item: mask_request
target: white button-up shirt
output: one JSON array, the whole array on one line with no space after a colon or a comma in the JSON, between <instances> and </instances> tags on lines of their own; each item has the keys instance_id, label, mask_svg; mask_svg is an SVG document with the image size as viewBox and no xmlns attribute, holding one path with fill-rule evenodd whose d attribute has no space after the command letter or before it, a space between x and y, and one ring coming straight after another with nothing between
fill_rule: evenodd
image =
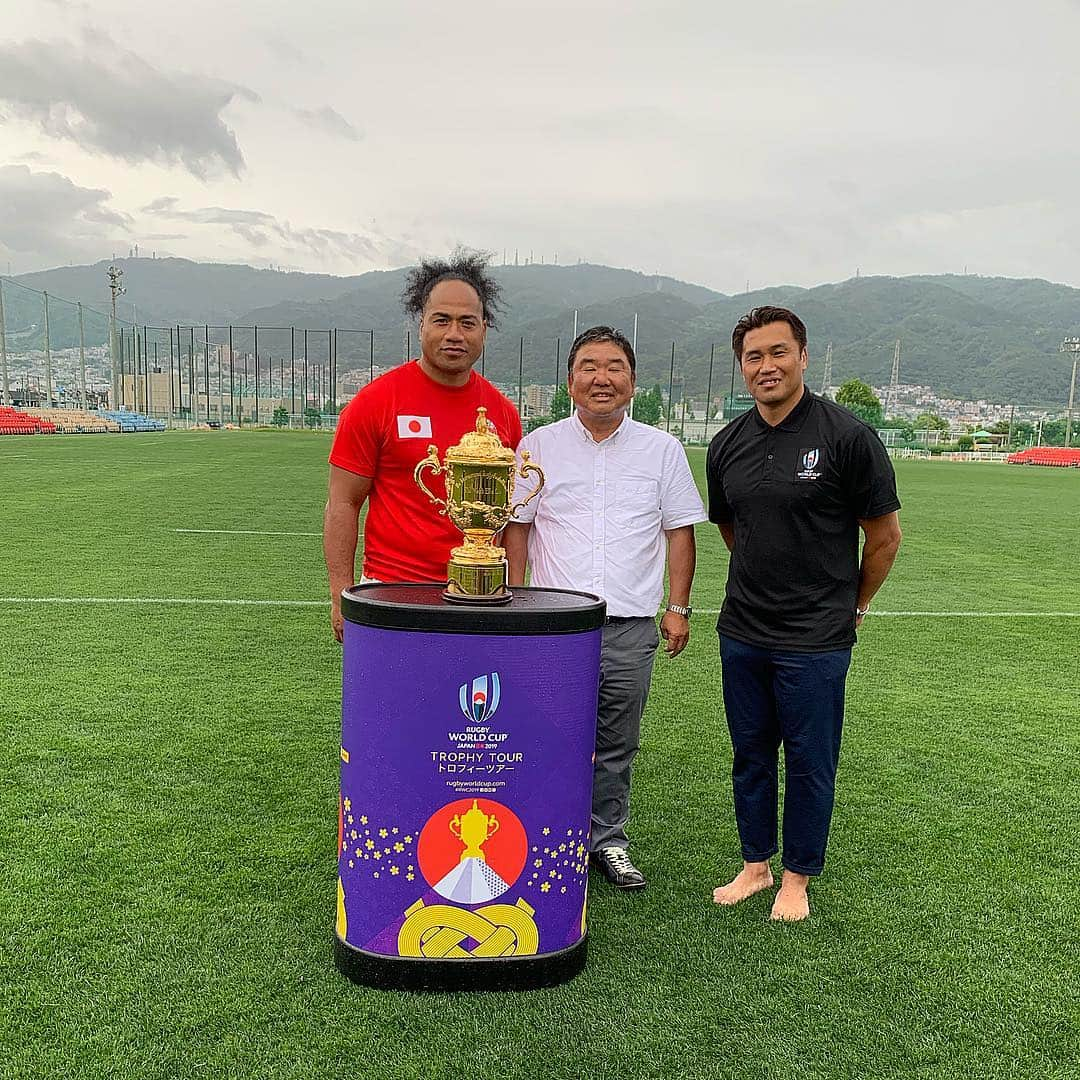
<instances>
[{"instance_id":1,"label":"white button-up shirt","mask_svg":"<svg viewBox=\"0 0 1080 1080\"><path fill-rule=\"evenodd\" d=\"M655 616L663 596L667 543L665 531L706 521L706 515L682 445L670 434L626 418L609 437L597 443L575 414L526 435L520 445L545 472L546 481L538 496L517 514L516 520L531 524L528 546L532 585L590 592L605 598L609 616ZM536 488L534 475L515 482L514 503L519 502Z\"/></svg>"}]
</instances>

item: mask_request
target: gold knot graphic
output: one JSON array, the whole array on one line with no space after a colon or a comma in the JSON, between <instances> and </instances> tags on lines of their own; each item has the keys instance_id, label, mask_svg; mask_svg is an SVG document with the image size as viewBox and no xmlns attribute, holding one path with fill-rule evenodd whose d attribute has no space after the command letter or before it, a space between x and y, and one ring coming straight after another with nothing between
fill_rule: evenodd
<instances>
[{"instance_id":1,"label":"gold knot graphic","mask_svg":"<svg viewBox=\"0 0 1080 1080\"><path fill-rule=\"evenodd\" d=\"M472 911L443 904L426 907L421 899L406 910L406 919L398 934L398 955L407 957L444 958L494 957L514 955L535 955L538 948L538 930L533 919L534 909L520 897L515 904L491 904ZM477 943L470 950L463 945L469 938Z\"/></svg>"}]
</instances>

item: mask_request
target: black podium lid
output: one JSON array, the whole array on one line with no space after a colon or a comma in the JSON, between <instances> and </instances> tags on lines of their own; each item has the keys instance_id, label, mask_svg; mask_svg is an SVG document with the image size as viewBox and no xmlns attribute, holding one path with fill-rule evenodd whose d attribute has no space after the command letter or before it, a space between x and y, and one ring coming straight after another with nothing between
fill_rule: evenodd
<instances>
[{"instance_id":1,"label":"black podium lid","mask_svg":"<svg viewBox=\"0 0 1080 1080\"><path fill-rule=\"evenodd\" d=\"M502 605L480 605L452 603L443 599L444 584L364 584L342 591L342 610L344 618L353 623L382 628L430 632L507 635L578 633L599 628L605 621L606 603L597 596L583 592L525 587L514 587L512 602Z\"/></svg>"}]
</instances>

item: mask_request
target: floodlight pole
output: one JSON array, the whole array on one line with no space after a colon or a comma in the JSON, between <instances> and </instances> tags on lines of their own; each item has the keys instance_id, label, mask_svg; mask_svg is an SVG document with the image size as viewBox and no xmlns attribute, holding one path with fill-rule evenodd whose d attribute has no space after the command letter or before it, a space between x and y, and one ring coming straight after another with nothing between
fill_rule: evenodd
<instances>
[{"instance_id":1,"label":"floodlight pole","mask_svg":"<svg viewBox=\"0 0 1080 1080\"><path fill-rule=\"evenodd\" d=\"M1074 354L1066 422L1065 446L1069 447L1071 443L1073 412L1074 408L1078 361L1078 356L1075 354L1080 354L1080 337L1067 337L1060 346L1060 352L1070 352Z\"/></svg>"},{"instance_id":2,"label":"floodlight pole","mask_svg":"<svg viewBox=\"0 0 1080 1080\"><path fill-rule=\"evenodd\" d=\"M3 302L3 290L2 281L0 281L0 364L2 366L3 402L6 406L11 404L9 381L8 360L5 320Z\"/></svg>"},{"instance_id":3,"label":"floodlight pole","mask_svg":"<svg viewBox=\"0 0 1080 1080\"><path fill-rule=\"evenodd\" d=\"M86 371L85 348L84 316L82 302L77 303L79 330L80 379L80 403L83 410L87 409Z\"/></svg>"},{"instance_id":4,"label":"floodlight pole","mask_svg":"<svg viewBox=\"0 0 1080 1080\"><path fill-rule=\"evenodd\" d=\"M53 392L50 336L49 315L49 298L46 290L43 294L44 314L44 347L46 408L52 409Z\"/></svg>"},{"instance_id":5,"label":"floodlight pole","mask_svg":"<svg viewBox=\"0 0 1080 1080\"><path fill-rule=\"evenodd\" d=\"M118 295L122 295L127 290L120 284L120 280L123 275L123 270L114 265L110 265L107 270L111 299L110 348L111 378L111 405L114 410L118 407L119 392L117 378L116 302Z\"/></svg>"}]
</instances>

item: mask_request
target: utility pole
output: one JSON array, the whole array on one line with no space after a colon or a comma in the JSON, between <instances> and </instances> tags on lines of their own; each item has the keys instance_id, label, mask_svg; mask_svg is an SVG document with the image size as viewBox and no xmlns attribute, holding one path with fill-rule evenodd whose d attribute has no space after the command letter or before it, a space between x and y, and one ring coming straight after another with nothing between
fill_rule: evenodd
<instances>
[{"instance_id":1,"label":"utility pole","mask_svg":"<svg viewBox=\"0 0 1080 1080\"><path fill-rule=\"evenodd\" d=\"M1015 404L1012 404L1010 408L1009 426L1008 431L1007 442L1010 447L1012 447L1014 426Z\"/></svg>"},{"instance_id":2,"label":"utility pole","mask_svg":"<svg viewBox=\"0 0 1080 1080\"><path fill-rule=\"evenodd\" d=\"M119 397L117 375L116 304L118 296L124 294L127 290L119 283L124 271L114 265L110 265L107 270L111 299L110 348L111 380L111 395L110 404L112 408L116 410Z\"/></svg>"},{"instance_id":3,"label":"utility pole","mask_svg":"<svg viewBox=\"0 0 1080 1080\"><path fill-rule=\"evenodd\" d=\"M78 311L79 333L80 377L80 407L85 410L87 406L86 380L85 340L83 304L78 302L77 307Z\"/></svg>"},{"instance_id":4,"label":"utility pole","mask_svg":"<svg viewBox=\"0 0 1080 1080\"><path fill-rule=\"evenodd\" d=\"M1067 414L1066 421L1065 446L1071 446L1073 410L1074 409L1078 359L1077 354L1080 354L1080 337L1067 337L1060 346L1060 352L1069 352L1074 354Z\"/></svg>"},{"instance_id":5,"label":"utility pole","mask_svg":"<svg viewBox=\"0 0 1080 1080\"><path fill-rule=\"evenodd\" d=\"M832 363L833 343L830 341L827 345L826 353L824 361L821 387L820 392L823 396L831 384L832 374Z\"/></svg>"},{"instance_id":6,"label":"utility pole","mask_svg":"<svg viewBox=\"0 0 1080 1080\"><path fill-rule=\"evenodd\" d=\"M43 293L44 314L45 392L45 407L51 409L53 393L50 338L49 315L49 299L47 291Z\"/></svg>"},{"instance_id":7,"label":"utility pole","mask_svg":"<svg viewBox=\"0 0 1080 1080\"><path fill-rule=\"evenodd\" d=\"M11 404L9 381L8 360L6 337L6 329L3 302L3 290L2 281L0 281L0 365L2 365L3 403L7 405Z\"/></svg>"}]
</instances>

